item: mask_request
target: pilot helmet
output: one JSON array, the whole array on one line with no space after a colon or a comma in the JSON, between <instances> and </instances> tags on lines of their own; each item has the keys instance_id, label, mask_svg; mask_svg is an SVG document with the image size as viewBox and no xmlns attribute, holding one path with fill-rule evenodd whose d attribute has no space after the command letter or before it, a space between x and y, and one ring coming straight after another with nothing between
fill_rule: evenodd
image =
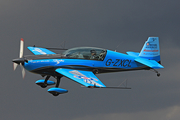
<instances>
[{"instance_id":1,"label":"pilot helmet","mask_svg":"<svg viewBox=\"0 0 180 120\"><path fill-rule=\"evenodd\" d=\"M96 53L96 51L95 50L91 50L91 53Z\"/></svg>"}]
</instances>

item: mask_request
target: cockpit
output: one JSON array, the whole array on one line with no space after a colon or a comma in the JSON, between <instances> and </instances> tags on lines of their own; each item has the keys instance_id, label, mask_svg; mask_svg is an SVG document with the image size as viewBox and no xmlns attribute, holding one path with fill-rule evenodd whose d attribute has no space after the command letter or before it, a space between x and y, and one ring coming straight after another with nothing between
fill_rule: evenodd
<instances>
[{"instance_id":1,"label":"cockpit","mask_svg":"<svg viewBox=\"0 0 180 120\"><path fill-rule=\"evenodd\" d=\"M82 59L95 60L103 61L106 55L106 49L91 47L80 47L76 48L68 49L67 51L63 52L63 55L68 58L78 59Z\"/></svg>"}]
</instances>

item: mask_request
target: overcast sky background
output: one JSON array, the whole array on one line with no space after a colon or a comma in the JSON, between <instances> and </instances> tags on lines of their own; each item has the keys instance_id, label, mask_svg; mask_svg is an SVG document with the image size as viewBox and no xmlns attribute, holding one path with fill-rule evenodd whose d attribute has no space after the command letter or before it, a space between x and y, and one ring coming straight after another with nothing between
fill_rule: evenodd
<instances>
[{"instance_id":1,"label":"overcast sky background","mask_svg":"<svg viewBox=\"0 0 180 120\"><path fill-rule=\"evenodd\" d=\"M180 76L179 72L180 50L180 1L178 0L105 0L32 0L28 1L20 0L0 0L0 55L1 53L0 61L1 71L0 75L1 79L0 89L0 120L18 120L22 119L31 120L37 120L41 119L48 120L56 119L67 120L89 120L93 119L104 120L133 120L176 120L180 119ZM157 77L155 73L150 71L139 71L112 73L96 75L106 86L117 86L126 79L128 79L128 86L132 87L132 90L87 89L82 87L78 84L66 78L62 78L61 87L69 90L69 93L55 97L48 93L47 88L43 89L36 85L35 81L42 78L41 76L27 72L24 81L22 78L20 66L13 72L12 59L19 57L19 44L20 38L24 38L25 44L24 55L32 54L26 47L34 45L44 47L60 47L62 42L66 40L66 48L82 46L91 46L115 50L121 52L132 51L139 52L149 36L156 36L160 38L161 57L162 65L166 68L159 70L161 76ZM54 51L58 53L62 51Z\"/></svg>"}]
</instances>

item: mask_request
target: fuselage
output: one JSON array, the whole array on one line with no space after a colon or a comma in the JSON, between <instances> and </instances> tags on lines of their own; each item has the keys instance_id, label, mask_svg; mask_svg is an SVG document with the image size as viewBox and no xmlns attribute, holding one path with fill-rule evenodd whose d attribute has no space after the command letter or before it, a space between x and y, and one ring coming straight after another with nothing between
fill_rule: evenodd
<instances>
[{"instance_id":1,"label":"fuselage","mask_svg":"<svg viewBox=\"0 0 180 120\"><path fill-rule=\"evenodd\" d=\"M64 68L80 70L92 71L93 72L96 74L100 73L115 72L128 71L132 70L149 69L149 67L143 65L134 61L134 60L136 57L121 53L109 50L105 50L104 52L103 50L103 57L100 52L99 55L100 56L101 54L101 58L96 59L92 59L81 57L71 57L72 55L70 56L62 54L58 54L38 55L34 55L24 56L25 59L29 61L28 62L24 62L24 68L29 71L35 73L39 74L44 75L58 76L60 74L58 74L54 71L58 68ZM85 56L84 53L83 56ZM78 55L80 54L79 52Z\"/></svg>"}]
</instances>

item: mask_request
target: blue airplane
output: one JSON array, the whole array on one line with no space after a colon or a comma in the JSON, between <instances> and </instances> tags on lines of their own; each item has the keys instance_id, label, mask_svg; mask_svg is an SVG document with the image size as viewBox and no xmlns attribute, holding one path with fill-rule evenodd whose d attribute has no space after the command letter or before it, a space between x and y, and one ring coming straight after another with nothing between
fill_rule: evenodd
<instances>
[{"instance_id":1,"label":"blue airplane","mask_svg":"<svg viewBox=\"0 0 180 120\"><path fill-rule=\"evenodd\" d=\"M22 69L22 75L24 79L25 73L25 69L33 73L39 74L46 79L38 80L37 79L36 84L44 88L51 85L55 85L55 87L48 89L48 92L55 96L69 92L65 89L59 88L60 81L62 77L66 77L88 88L110 88L131 89L127 87L107 87L94 75L97 74L115 72L129 71L138 70L152 70L157 73L157 76L161 76L156 69L165 68L161 64L160 54L159 41L159 37L149 37L145 43L140 53L136 52L127 52L127 54L120 53L118 52L100 48L92 47L80 47L69 49L65 51L61 54L57 54L53 52L46 48L36 47L27 47L34 55L23 55L24 41L25 40L21 39L20 44L20 55L18 59L13 59L14 65L14 71L19 64ZM50 81L49 79L52 75L58 82Z\"/></svg>"}]
</instances>

